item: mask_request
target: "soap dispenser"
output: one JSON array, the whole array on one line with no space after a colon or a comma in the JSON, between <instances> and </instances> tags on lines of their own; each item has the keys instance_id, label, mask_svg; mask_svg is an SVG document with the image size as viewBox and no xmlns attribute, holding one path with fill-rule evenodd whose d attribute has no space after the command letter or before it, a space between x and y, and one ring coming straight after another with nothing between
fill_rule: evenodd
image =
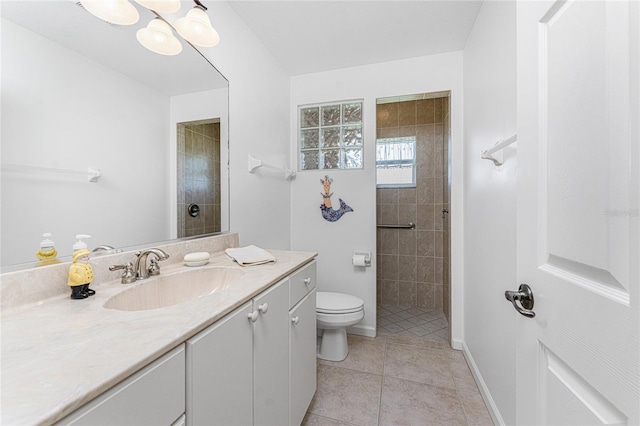
<instances>
[{"instance_id":1,"label":"soap dispenser","mask_svg":"<svg viewBox=\"0 0 640 426\"><path fill-rule=\"evenodd\" d=\"M43 239L40 244L40 249L36 253L36 257L42 262L39 262L38 266L48 265L49 264L59 263L59 260L55 257L57 257L57 251L54 246L54 242L49 238L53 235L50 233L43 233L42 235Z\"/></svg>"},{"instance_id":2,"label":"soap dispenser","mask_svg":"<svg viewBox=\"0 0 640 426\"><path fill-rule=\"evenodd\" d=\"M87 244L82 240L90 237L91 235L79 234L75 236L77 240L73 247L73 256L72 265L70 266L68 284L71 288L71 299L84 299L95 294L95 291L88 288L93 280L93 271L91 267L88 263L90 252L87 248Z\"/></svg>"}]
</instances>

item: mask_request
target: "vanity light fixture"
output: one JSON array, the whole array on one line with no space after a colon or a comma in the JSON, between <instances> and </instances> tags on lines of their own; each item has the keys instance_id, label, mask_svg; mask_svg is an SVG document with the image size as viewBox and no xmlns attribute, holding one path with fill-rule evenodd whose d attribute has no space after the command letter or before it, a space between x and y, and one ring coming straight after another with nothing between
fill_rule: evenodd
<instances>
[{"instance_id":1,"label":"vanity light fixture","mask_svg":"<svg viewBox=\"0 0 640 426\"><path fill-rule=\"evenodd\" d=\"M180 9L181 5L180 0L134 0L139 4L143 6L148 9L152 10L159 13L172 13L176 12Z\"/></svg>"},{"instance_id":2,"label":"vanity light fixture","mask_svg":"<svg viewBox=\"0 0 640 426\"><path fill-rule=\"evenodd\" d=\"M171 27L162 19L158 18L153 18L146 27L137 31L136 36L137 40L146 48L156 53L169 56L179 54L182 50L182 46L180 42L173 34Z\"/></svg>"},{"instance_id":3,"label":"vanity light fixture","mask_svg":"<svg viewBox=\"0 0 640 426\"><path fill-rule=\"evenodd\" d=\"M139 14L137 9L127 0L82 0L80 3L82 7L95 16L109 23L120 25L131 25L137 23L139 19Z\"/></svg>"},{"instance_id":4,"label":"vanity light fixture","mask_svg":"<svg viewBox=\"0 0 640 426\"><path fill-rule=\"evenodd\" d=\"M209 18L206 12L207 8L198 0L194 0L196 6L188 12L186 16L177 20L175 26L177 33L191 44L202 47L211 47L215 46L219 43L220 38L217 32L212 26Z\"/></svg>"}]
</instances>

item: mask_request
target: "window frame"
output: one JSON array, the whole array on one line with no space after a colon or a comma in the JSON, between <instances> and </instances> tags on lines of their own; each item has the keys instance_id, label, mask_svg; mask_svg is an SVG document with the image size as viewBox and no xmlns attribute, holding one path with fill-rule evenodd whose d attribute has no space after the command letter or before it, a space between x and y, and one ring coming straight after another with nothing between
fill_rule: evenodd
<instances>
[{"instance_id":1,"label":"window frame","mask_svg":"<svg viewBox=\"0 0 640 426\"><path fill-rule=\"evenodd\" d=\"M412 135L404 136L381 138L376 138L376 188L415 188L417 184L417 137ZM405 140L410 140L410 142L413 146L413 159L407 159L379 160L378 157L378 148L382 141L395 141L402 142ZM378 173L379 165L383 165L387 166L392 165L405 165L405 163L412 166L412 183L378 183ZM391 142L383 142L382 143L388 144Z\"/></svg>"},{"instance_id":2,"label":"window frame","mask_svg":"<svg viewBox=\"0 0 640 426\"><path fill-rule=\"evenodd\" d=\"M365 146L364 133L364 99L353 99L349 100L344 100L302 105L298 105L297 112L298 131L297 134L297 168L299 172L337 170L362 170L365 168L364 151ZM325 125L323 121L323 107L340 106L340 115L339 124L334 123ZM354 122L344 122L344 106L351 104L359 104L360 110L360 121ZM303 127L303 110L318 108L318 126ZM323 129L338 128L338 143L334 146L323 146ZM359 128L360 134L360 144L348 145L345 144L345 130L353 127ZM339 151L338 167L325 167L324 157L324 152L334 149ZM361 167L344 167L347 163L347 158L346 153L351 150L356 150L360 151L361 159ZM304 139L303 133L310 130L317 130L317 147L303 148ZM304 153L317 152L318 164L317 168L303 168Z\"/></svg>"}]
</instances>

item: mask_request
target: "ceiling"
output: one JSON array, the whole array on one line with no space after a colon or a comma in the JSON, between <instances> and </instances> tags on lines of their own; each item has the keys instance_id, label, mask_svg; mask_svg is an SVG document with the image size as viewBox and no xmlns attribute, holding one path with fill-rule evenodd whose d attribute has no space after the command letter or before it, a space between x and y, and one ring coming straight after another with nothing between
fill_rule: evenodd
<instances>
[{"instance_id":1,"label":"ceiling","mask_svg":"<svg viewBox=\"0 0 640 426\"><path fill-rule=\"evenodd\" d=\"M229 0L229 4L272 54L290 76L462 50L482 4L482 0L346 0L342 1L326 0ZM170 96L227 86L226 80L216 72L212 73L212 66L189 46L185 45L182 53L175 57L163 57L147 51L135 39L135 31L146 24L153 16L149 11L133 2L141 14L141 20L137 25L124 27L106 24L78 7L75 0L49 1L2 0L0 10L1 16L55 41L163 92ZM192 0L181 0L184 4L182 10L189 10ZM185 69L191 70L187 76L181 77ZM165 16L169 19L178 18L176 14ZM205 4L213 0L202 0Z\"/></svg>"},{"instance_id":2,"label":"ceiling","mask_svg":"<svg viewBox=\"0 0 640 426\"><path fill-rule=\"evenodd\" d=\"M389 0L359 0L345 1L315 0L261 1L229 0L230 5L290 75L297 75L442 53L463 49L467 38L482 4L482 0L415 0L411 1Z\"/></svg>"}]
</instances>

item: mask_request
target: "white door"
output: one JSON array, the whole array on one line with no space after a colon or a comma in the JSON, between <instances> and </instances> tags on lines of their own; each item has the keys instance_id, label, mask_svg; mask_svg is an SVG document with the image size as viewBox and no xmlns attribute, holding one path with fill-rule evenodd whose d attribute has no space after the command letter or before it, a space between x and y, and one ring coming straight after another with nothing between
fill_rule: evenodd
<instances>
[{"instance_id":1,"label":"white door","mask_svg":"<svg viewBox=\"0 0 640 426\"><path fill-rule=\"evenodd\" d=\"M517 420L519 424L640 424L640 400L639 291L640 271L639 180L639 38L640 2L633 1L538 1L518 2L518 280L512 291L524 282L533 290L535 318L530 318L513 311L518 324L517 351Z\"/></svg>"}]
</instances>

